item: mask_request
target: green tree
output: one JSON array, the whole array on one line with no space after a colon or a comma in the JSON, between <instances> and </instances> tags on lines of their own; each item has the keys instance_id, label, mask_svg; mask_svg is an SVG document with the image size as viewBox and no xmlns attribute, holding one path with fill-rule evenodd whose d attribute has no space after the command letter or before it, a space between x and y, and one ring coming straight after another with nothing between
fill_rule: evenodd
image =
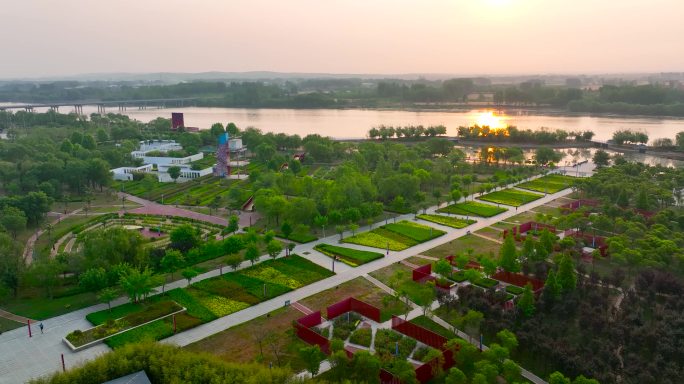
<instances>
[{"instance_id":1,"label":"green tree","mask_svg":"<svg viewBox=\"0 0 684 384\"><path fill-rule=\"evenodd\" d=\"M556 163L562 159L562 155L553 149L549 147L540 147L536 149L534 157L536 162L541 165L546 165L552 162Z\"/></svg>"},{"instance_id":2,"label":"green tree","mask_svg":"<svg viewBox=\"0 0 684 384\"><path fill-rule=\"evenodd\" d=\"M326 216L320 215L316 215L314 218L314 224L322 229L323 233L323 237L326 237L325 233L325 229L328 224L328 217Z\"/></svg>"},{"instance_id":3,"label":"green tree","mask_svg":"<svg viewBox=\"0 0 684 384\"><path fill-rule=\"evenodd\" d=\"M571 384L571 380L563 375L563 374L557 371L552 373L549 377L548 382L550 384Z\"/></svg>"},{"instance_id":4,"label":"green tree","mask_svg":"<svg viewBox=\"0 0 684 384\"><path fill-rule=\"evenodd\" d=\"M28 220L24 212L16 207L11 206L7 206L2 210L2 214L0 216L0 224L8 231L12 234L13 239L17 240L16 239L18 233L26 228L27 220Z\"/></svg>"},{"instance_id":5,"label":"green tree","mask_svg":"<svg viewBox=\"0 0 684 384\"><path fill-rule=\"evenodd\" d=\"M445 379L445 384L466 384L468 383L467 378L463 371L456 367L452 367L449 371L448 374Z\"/></svg>"},{"instance_id":6,"label":"green tree","mask_svg":"<svg viewBox=\"0 0 684 384\"><path fill-rule=\"evenodd\" d=\"M549 254L553 252L555 241L556 243L556 236L550 232L547 228L544 228L541 233L539 238L539 242L541 243Z\"/></svg>"},{"instance_id":7,"label":"green tree","mask_svg":"<svg viewBox=\"0 0 684 384\"><path fill-rule=\"evenodd\" d=\"M266 247L267 249L267 253L274 259L282 252L283 248L283 246L281 242L277 240L270 240L272 241L268 242Z\"/></svg>"},{"instance_id":8,"label":"green tree","mask_svg":"<svg viewBox=\"0 0 684 384\"><path fill-rule=\"evenodd\" d=\"M53 259L48 258L35 261L32 265L30 271L30 276L34 286L44 288L47 297L52 299L53 295L53 289L59 282L59 276L63 270L63 265Z\"/></svg>"},{"instance_id":9,"label":"green tree","mask_svg":"<svg viewBox=\"0 0 684 384\"><path fill-rule=\"evenodd\" d=\"M561 260L559 264L558 271L556 278L558 283L563 293L567 293L575 290L577 283L577 277L573 260L569 256L565 255Z\"/></svg>"},{"instance_id":10,"label":"green tree","mask_svg":"<svg viewBox=\"0 0 684 384\"><path fill-rule=\"evenodd\" d=\"M105 288L100 291L100 292L98 296L98 300L102 303L106 303L108 305L108 309L111 313L111 302L118 297L116 290L112 288Z\"/></svg>"},{"instance_id":11,"label":"green tree","mask_svg":"<svg viewBox=\"0 0 684 384\"><path fill-rule=\"evenodd\" d=\"M592 158L593 163L598 167L604 167L609 165L610 161L610 155L605 151L601 149L598 149L594 154Z\"/></svg>"},{"instance_id":12,"label":"green tree","mask_svg":"<svg viewBox=\"0 0 684 384\"><path fill-rule=\"evenodd\" d=\"M292 233L293 229L289 222L285 221L281 226L281 231L284 237L284 238L288 239L289 237Z\"/></svg>"},{"instance_id":13,"label":"green tree","mask_svg":"<svg viewBox=\"0 0 684 384\"><path fill-rule=\"evenodd\" d=\"M181 169L179 166L172 166L167 169L167 172L169 175L174 181L175 182L177 182L177 179L180 177Z\"/></svg>"},{"instance_id":14,"label":"green tree","mask_svg":"<svg viewBox=\"0 0 684 384\"><path fill-rule=\"evenodd\" d=\"M489 277L496 273L497 264L490 258L486 257L483 257L480 261L481 266L483 271L487 277Z\"/></svg>"},{"instance_id":15,"label":"green tree","mask_svg":"<svg viewBox=\"0 0 684 384\"><path fill-rule=\"evenodd\" d=\"M238 254L241 250L245 248L245 245L242 238L238 236L231 236L224 240L222 246L223 252L230 255L233 254Z\"/></svg>"},{"instance_id":16,"label":"green tree","mask_svg":"<svg viewBox=\"0 0 684 384\"><path fill-rule=\"evenodd\" d=\"M184 253L197 246L200 242L199 231L197 228L189 224L184 224L177 227L171 231L170 235L171 247L179 250Z\"/></svg>"},{"instance_id":17,"label":"green tree","mask_svg":"<svg viewBox=\"0 0 684 384\"><path fill-rule=\"evenodd\" d=\"M79 285L86 290L90 292L95 292L100 290L108 286L108 282L107 273L104 268L100 267L92 268L87 270L79 276Z\"/></svg>"},{"instance_id":18,"label":"green tree","mask_svg":"<svg viewBox=\"0 0 684 384\"><path fill-rule=\"evenodd\" d=\"M475 363L475 368L476 372L474 378L478 375L482 375L486 378L486 382L490 384L496 384L496 378L499 373L498 366L495 364L487 360L481 360Z\"/></svg>"},{"instance_id":19,"label":"green tree","mask_svg":"<svg viewBox=\"0 0 684 384\"><path fill-rule=\"evenodd\" d=\"M480 373L475 373L473 376L471 383L472 384L491 384L487 379L487 378L484 374Z\"/></svg>"},{"instance_id":20,"label":"green tree","mask_svg":"<svg viewBox=\"0 0 684 384\"><path fill-rule=\"evenodd\" d=\"M502 346L512 352L518 345L518 340L514 333L507 329L503 329L497 333L497 338L500 342Z\"/></svg>"},{"instance_id":21,"label":"green tree","mask_svg":"<svg viewBox=\"0 0 684 384\"><path fill-rule=\"evenodd\" d=\"M153 291L154 282L152 278L152 271L147 268L141 270L133 268L121 275L119 282L122 288L133 302L138 302L146 297Z\"/></svg>"},{"instance_id":22,"label":"green tree","mask_svg":"<svg viewBox=\"0 0 684 384\"><path fill-rule=\"evenodd\" d=\"M434 271L445 278L451 276L452 272L452 268L451 264L447 261L443 259L441 260L440 260L434 264Z\"/></svg>"},{"instance_id":23,"label":"green tree","mask_svg":"<svg viewBox=\"0 0 684 384\"><path fill-rule=\"evenodd\" d=\"M166 271L171 273L171 279L174 280L174 273L179 269L185 264L185 260L183 254L179 251L175 249L166 249L165 253L160 262L162 268Z\"/></svg>"},{"instance_id":24,"label":"green tree","mask_svg":"<svg viewBox=\"0 0 684 384\"><path fill-rule=\"evenodd\" d=\"M517 302L517 307L525 316L529 317L533 315L535 311L535 307L534 296L532 292L531 285L528 283L524 288L523 292Z\"/></svg>"},{"instance_id":25,"label":"green tree","mask_svg":"<svg viewBox=\"0 0 684 384\"><path fill-rule=\"evenodd\" d=\"M558 283L556 278L556 274L552 268L548 274L545 282L544 289L544 293L549 295L552 298L556 298L560 295L561 287Z\"/></svg>"},{"instance_id":26,"label":"green tree","mask_svg":"<svg viewBox=\"0 0 684 384\"><path fill-rule=\"evenodd\" d=\"M591 379L587 378L583 375L579 375L573 380L572 384L599 384L599 382L595 379Z\"/></svg>"},{"instance_id":27,"label":"green tree","mask_svg":"<svg viewBox=\"0 0 684 384\"><path fill-rule=\"evenodd\" d=\"M235 234L235 233L239 228L239 217L235 215L231 215L229 218L227 228L226 226L226 231Z\"/></svg>"},{"instance_id":28,"label":"green tree","mask_svg":"<svg viewBox=\"0 0 684 384\"><path fill-rule=\"evenodd\" d=\"M191 268L189 268L182 271L182 276L188 281L188 285L190 284L191 280L197 276L198 276L198 272L195 270Z\"/></svg>"},{"instance_id":29,"label":"green tree","mask_svg":"<svg viewBox=\"0 0 684 384\"><path fill-rule=\"evenodd\" d=\"M513 383L519 378L521 373L521 369L519 365L517 365L514 361L509 359L504 359L502 366L502 376L506 379L508 383Z\"/></svg>"},{"instance_id":30,"label":"green tree","mask_svg":"<svg viewBox=\"0 0 684 384\"><path fill-rule=\"evenodd\" d=\"M243 261L243 257L239 254L228 254L230 255L226 256L224 260L226 265L227 265L233 269L233 271L236 271L242 262Z\"/></svg>"},{"instance_id":31,"label":"green tree","mask_svg":"<svg viewBox=\"0 0 684 384\"><path fill-rule=\"evenodd\" d=\"M518 259L518 254L513 236L509 234L504 240L499 252L500 260L500 265L505 271L512 272L520 272L520 265Z\"/></svg>"},{"instance_id":32,"label":"green tree","mask_svg":"<svg viewBox=\"0 0 684 384\"><path fill-rule=\"evenodd\" d=\"M312 376L316 376L320 370L320 363L324 360L326 356L320 349L321 348L317 345L301 348L299 350L299 355L304 364L306 368L312 375Z\"/></svg>"},{"instance_id":33,"label":"green tree","mask_svg":"<svg viewBox=\"0 0 684 384\"><path fill-rule=\"evenodd\" d=\"M381 362L379 356L373 355L366 351L357 351L352 358L349 371L351 373L349 379L355 382L376 383L376 384L380 382L379 377L381 366Z\"/></svg>"},{"instance_id":34,"label":"green tree","mask_svg":"<svg viewBox=\"0 0 684 384\"><path fill-rule=\"evenodd\" d=\"M535 243L535 242L532 236L526 236L525 240L523 243L522 252L522 256L529 260L530 260L534 259Z\"/></svg>"},{"instance_id":35,"label":"green tree","mask_svg":"<svg viewBox=\"0 0 684 384\"><path fill-rule=\"evenodd\" d=\"M256 245L255 244L251 244L247 246L245 253L245 258L251 262L251 265L255 265L254 264L259 258L259 251Z\"/></svg>"}]
</instances>

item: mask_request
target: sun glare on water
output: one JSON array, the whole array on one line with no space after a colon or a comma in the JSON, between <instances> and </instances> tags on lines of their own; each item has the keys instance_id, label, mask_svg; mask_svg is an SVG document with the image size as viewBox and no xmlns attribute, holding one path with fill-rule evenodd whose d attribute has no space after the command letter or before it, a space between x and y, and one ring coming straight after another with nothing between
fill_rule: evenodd
<instances>
[{"instance_id":1,"label":"sun glare on water","mask_svg":"<svg viewBox=\"0 0 684 384\"><path fill-rule=\"evenodd\" d=\"M503 117L495 114L493 111L485 111L477 114L474 119L474 123L481 127L486 126L494 130L507 128L507 125Z\"/></svg>"}]
</instances>

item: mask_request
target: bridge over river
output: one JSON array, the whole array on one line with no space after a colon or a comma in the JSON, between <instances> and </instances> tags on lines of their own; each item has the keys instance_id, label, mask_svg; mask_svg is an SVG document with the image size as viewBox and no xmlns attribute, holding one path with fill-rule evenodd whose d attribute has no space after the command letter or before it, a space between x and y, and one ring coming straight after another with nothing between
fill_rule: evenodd
<instances>
[{"instance_id":1,"label":"bridge over river","mask_svg":"<svg viewBox=\"0 0 684 384\"><path fill-rule=\"evenodd\" d=\"M0 111L11 110L24 110L28 112L33 112L39 108L46 108L58 112L60 107L73 107L76 114L83 114L83 106L97 106L97 113L106 113L107 108L116 108L121 112L125 111L129 108L145 109L150 108L183 107L194 106L199 98L175 98L153 99L117 100L110 101L98 100L72 101L41 103L27 103L8 105L0 105Z\"/></svg>"}]
</instances>

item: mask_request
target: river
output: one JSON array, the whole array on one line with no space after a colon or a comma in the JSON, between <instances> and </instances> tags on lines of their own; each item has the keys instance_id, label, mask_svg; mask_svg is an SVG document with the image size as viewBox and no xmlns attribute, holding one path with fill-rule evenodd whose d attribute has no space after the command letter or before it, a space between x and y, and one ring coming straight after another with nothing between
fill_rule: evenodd
<instances>
[{"instance_id":1,"label":"river","mask_svg":"<svg viewBox=\"0 0 684 384\"><path fill-rule=\"evenodd\" d=\"M369 129L380 124L397 126L414 125L445 125L449 136L456 136L458 127L477 123L498 126L514 125L521 129L538 129L543 126L553 130L580 131L592 130L596 135L593 139L603 141L610 139L614 131L628 129L647 133L651 140L658 138L669 138L674 139L677 133L684 130L684 119L645 117L565 115L555 114L541 114L537 111L527 110L486 111L482 110L458 111L431 111L340 109L256 109L234 108L199 108L195 107L140 110L136 107L130 107L123 113L142 122L147 122L158 117L170 118L171 112L184 112L186 126L208 129L214 122L233 122L242 128L252 126L267 132L280 132L304 136L312 133L339 138L364 138ZM95 106L84 106L84 113L88 115L97 111ZM61 107L59 112L66 113L73 111L73 107ZM117 114L117 108L111 108L107 110Z\"/></svg>"}]
</instances>

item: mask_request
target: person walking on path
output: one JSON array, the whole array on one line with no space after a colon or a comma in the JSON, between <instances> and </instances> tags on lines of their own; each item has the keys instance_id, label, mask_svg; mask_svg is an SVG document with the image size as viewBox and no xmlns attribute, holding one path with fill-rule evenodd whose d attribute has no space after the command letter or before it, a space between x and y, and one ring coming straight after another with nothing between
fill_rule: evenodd
<instances>
[{"instance_id":1,"label":"person walking on path","mask_svg":"<svg viewBox=\"0 0 684 384\"><path fill-rule=\"evenodd\" d=\"M39 326L41 333L41 334L45 333L43 332L44 326L42 322L38 324L40 325Z\"/></svg>"}]
</instances>

